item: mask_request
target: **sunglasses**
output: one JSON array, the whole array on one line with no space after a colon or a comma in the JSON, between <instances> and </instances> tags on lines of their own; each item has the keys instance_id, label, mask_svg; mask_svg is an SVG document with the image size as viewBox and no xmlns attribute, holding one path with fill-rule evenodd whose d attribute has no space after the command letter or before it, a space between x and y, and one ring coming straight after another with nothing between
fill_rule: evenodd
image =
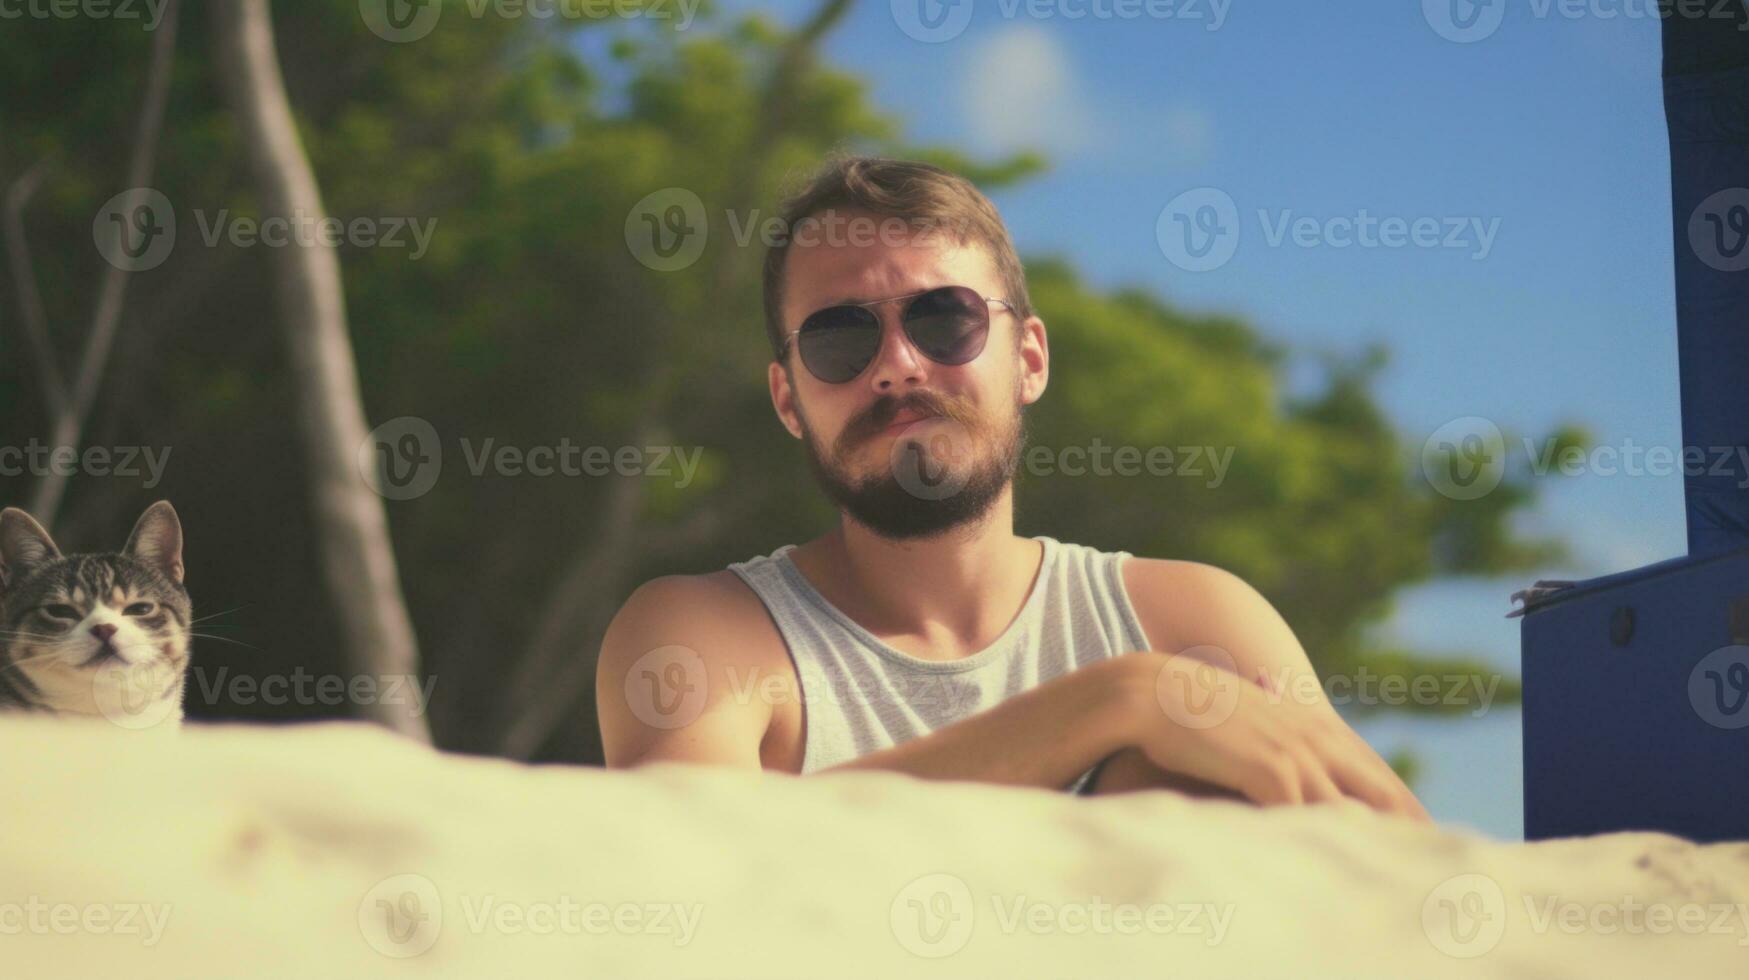
<instances>
[{"instance_id":1,"label":"sunglasses","mask_svg":"<svg viewBox=\"0 0 1749 980\"><path fill-rule=\"evenodd\" d=\"M882 341L881 323L873 308L891 302L907 301L901 316L902 329L913 346L931 361L952 366L967 364L981 354L988 338L991 319L989 305L995 303L1013 313L1013 306L1005 300L985 297L966 286L944 286L916 293L858 304L845 304L824 308L809 315L798 329L786 335L778 359L786 358L791 341L795 342L802 361L812 375L826 384L841 384L857 378L877 357Z\"/></svg>"}]
</instances>

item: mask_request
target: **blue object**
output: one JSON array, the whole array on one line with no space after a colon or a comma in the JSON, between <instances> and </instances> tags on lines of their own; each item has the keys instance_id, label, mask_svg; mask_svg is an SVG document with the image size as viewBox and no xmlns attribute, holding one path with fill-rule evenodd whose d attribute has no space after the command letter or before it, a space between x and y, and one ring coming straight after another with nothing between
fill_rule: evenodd
<instances>
[{"instance_id":1,"label":"blue object","mask_svg":"<svg viewBox=\"0 0 1749 980\"><path fill-rule=\"evenodd\" d=\"M1708 16L1667 16L1663 23L1665 104L1670 143L1688 555L1583 582L1541 582L1513 596L1524 601L1521 641L1526 839L1636 830L1664 831L1699 841L1749 839L1749 475L1744 464L1749 445L1749 8L1707 4Z\"/></svg>"}]
</instances>

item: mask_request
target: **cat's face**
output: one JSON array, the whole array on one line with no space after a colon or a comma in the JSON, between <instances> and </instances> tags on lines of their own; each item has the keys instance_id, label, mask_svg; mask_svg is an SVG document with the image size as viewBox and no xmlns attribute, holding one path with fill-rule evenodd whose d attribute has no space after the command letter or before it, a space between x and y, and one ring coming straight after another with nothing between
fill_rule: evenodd
<instances>
[{"instance_id":1,"label":"cat's face","mask_svg":"<svg viewBox=\"0 0 1749 980\"><path fill-rule=\"evenodd\" d=\"M77 714L104 714L120 722L145 710L180 718L191 625L191 602L183 584L182 533L176 514L166 501L148 507L121 553L63 556L41 526L16 508L0 514L0 702Z\"/></svg>"}]
</instances>

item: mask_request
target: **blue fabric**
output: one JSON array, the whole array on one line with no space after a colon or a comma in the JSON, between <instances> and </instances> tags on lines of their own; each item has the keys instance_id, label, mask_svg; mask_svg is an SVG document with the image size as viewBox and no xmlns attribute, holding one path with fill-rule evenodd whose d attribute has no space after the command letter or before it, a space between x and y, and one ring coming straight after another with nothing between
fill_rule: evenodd
<instances>
[{"instance_id":1,"label":"blue fabric","mask_svg":"<svg viewBox=\"0 0 1749 980\"><path fill-rule=\"evenodd\" d=\"M1697 558L1749 547L1749 468L1743 447L1749 447L1749 9L1735 5L1734 20L1717 17L1721 9L1709 5L1710 17L1667 17L1664 23L1664 94L1670 144L1682 426L1685 450L1695 455L1685 461L1685 495L1689 554Z\"/></svg>"}]
</instances>

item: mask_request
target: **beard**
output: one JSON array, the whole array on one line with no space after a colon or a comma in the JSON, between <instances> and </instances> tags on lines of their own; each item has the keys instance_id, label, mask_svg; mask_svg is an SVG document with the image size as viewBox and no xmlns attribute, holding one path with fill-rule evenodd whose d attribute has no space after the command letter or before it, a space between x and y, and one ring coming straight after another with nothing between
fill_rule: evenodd
<instances>
[{"instance_id":1,"label":"beard","mask_svg":"<svg viewBox=\"0 0 1749 980\"><path fill-rule=\"evenodd\" d=\"M879 536L893 540L928 539L982 519L1013 481L1027 436L1017 382L1013 410L1006 419L990 419L970 404L922 390L903 397L885 396L846 425L827 453L799 411L810 469L826 495L852 519ZM902 410L926 416L896 435L886 459L871 473L857 478L850 465L853 454L870 440L876 440Z\"/></svg>"}]
</instances>

